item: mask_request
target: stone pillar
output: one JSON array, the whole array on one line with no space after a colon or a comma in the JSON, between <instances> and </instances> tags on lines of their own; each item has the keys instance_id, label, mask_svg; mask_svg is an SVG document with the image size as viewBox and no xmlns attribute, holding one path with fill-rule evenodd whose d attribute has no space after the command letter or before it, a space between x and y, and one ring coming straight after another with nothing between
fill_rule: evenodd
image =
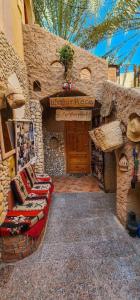
<instances>
[{"instance_id":1,"label":"stone pillar","mask_svg":"<svg viewBox=\"0 0 140 300\"><path fill-rule=\"evenodd\" d=\"M30 106L31 120L32 120L34 124L35 136L35 144L36 162L36 172L39 173L43 173L44 171L44 152L43 141L42 124L42 108L40 102L36 100L30 100Z\"/></svg>"},{"instance_id":2,"label":"stone pillar","mask_svg":"<svg viewBox=\"0 0 140 300\"><path fill-rule=\"evenodd\" d=\"M122 224L125 225L126 225L127 215L128 212L132 210L137 214L138 212L140 215L140 208L139 211L134 209L134 201L133 197L129 197L130 191L133 191L133 189L131 189L131 181L133 173L134 163L132 154L133 148L134 146L135 148L135 144L131 143L132 142L127 142L124 146L116 151L117 171L117 199L116 208L117 216ZM125 154L128 160L128 171L126 172L122 172L119 167L119 159L122 153ZM138 182L140 182L140 176L138 176ZM139 203L139 198L138 201Z\"/></svg>"}]
</instances>

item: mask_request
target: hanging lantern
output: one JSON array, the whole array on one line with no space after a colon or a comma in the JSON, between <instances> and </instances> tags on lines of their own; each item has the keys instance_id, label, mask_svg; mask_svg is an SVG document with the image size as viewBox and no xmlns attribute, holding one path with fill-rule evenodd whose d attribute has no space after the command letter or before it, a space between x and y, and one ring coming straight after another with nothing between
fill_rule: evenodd
<instances>
[{"instance_id":1,"label":"hanging lantern","mask_svg":"<svg viewBox=\"0 0 140 300\"><path fill-rule=\"evenodd\" d=\"M119 161L119 167L120 171L125 172L129 171L128 170L128 161L126 155L122 155Z\"/></svg>"}]
</instances>

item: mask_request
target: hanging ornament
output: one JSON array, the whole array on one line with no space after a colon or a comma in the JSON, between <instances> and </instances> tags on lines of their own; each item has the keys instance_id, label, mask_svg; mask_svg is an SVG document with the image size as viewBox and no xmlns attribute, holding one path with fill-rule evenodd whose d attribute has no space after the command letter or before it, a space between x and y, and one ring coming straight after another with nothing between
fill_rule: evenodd
<instances>
[{"instance_id":1,"label":"hanging ornament","mask_svg":"<svg viewBox=\"0 0 140 300\"><path fill-rule=\"evenodd\" d=\"M119 162L119 167L120 171L125 172L129 171L128 170L128 160L125 154L122 154L120 159Z\"/></svg>"},{"instance_id":2,"label":"hanging ornament","mask_svg":"<svg viewBox=\"0 0 140 300\"><path fill-rule=\"evenodd\" d=\"M63 85L63 89L67 91L71 91L74 87L74 85L71 80L64 82Z\"/></svg>"}]
</instances>

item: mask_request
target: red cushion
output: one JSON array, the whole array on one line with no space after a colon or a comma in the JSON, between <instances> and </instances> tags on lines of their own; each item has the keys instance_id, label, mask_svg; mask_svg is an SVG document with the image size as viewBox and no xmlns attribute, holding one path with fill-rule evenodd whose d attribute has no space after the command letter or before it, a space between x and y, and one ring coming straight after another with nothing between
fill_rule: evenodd
<instances>
[{"instance_id":1,"label":"red cushion","mask_svg":"<svg viewBox=\"0 0 140 300\"><path fill-rule=\"evenodd\" d=\"M38 223L34 225L31 229L26 232L26 235L30 236L34 238L38 238L45 226L47 221L47 217L43 218L42 220L38 221Z\"/></svg>"}]
</instances>

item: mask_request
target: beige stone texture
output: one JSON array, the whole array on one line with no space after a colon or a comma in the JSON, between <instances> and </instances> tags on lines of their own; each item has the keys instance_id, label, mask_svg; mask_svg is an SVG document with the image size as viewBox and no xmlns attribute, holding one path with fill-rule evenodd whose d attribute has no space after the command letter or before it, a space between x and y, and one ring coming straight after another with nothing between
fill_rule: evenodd
<instances>
[{"instance_id":1,"label":"beige stone texture","mask_svg":"<svg viewBox=\"0 0 140 300\"><path fill-rule=\"evenodd\" d=\"M39 173L43 173L44 171L44 154L43 141L42 124L42 107L40 103L40 102L34 100L30 100L30 106L31 120L32 120L34 125L35 141L35 146L36 164L36 172Z\"/></svg>"},{"instance_id":2,"label":"beige stone texture","mask_svg":"<svg viewBox=\"0 0 140 300\"><path fill-rule=\"evenodd\" d=\"M126 88L119 85L110 81L104 81L101 89L97 99L102 105L101 112L102 117L106 117L111 114L110 113L113 107L113 105L115 106L116 114L116 118L125 123L123 124L127 124L130 114L135 113L139 114L140 116L140 91L135 89L130 88Z\"/></svg>"},{"instance_id":3,"label":"beige stone texture","mask_svg":"<svg viewBox=\"0 0 140 300\"><path fill-rule=\"evenodd\" d=\"M29 103L28 84L27 73L25 64L18 56L13 48L8 42L3 32L0 32L0 89L3 89L4 92L8 85L8 78L11 74L15 73L16 74L22 89L25 99L27 100L26 105L25 113L28 118L30 117ZM8 160L0 161L0 192L2 193L3 197L3 210L1 214L0 215L0 224L4 220L7 210L8 205L7 200L7 194L10 188L10 180L11 182L9 167L9 160L7 159Z\"/></svg>"},{"instance_id":4,"label":"beige stone texture","mask_svg":"<svg viewBox=\"0 0 140 300\"><path fill-rule=\"evenodd\" d=\"M113 119L118 119L122 122L123 126L123 137L124 143L122 147L115 151L116 153L117 177L117 198L116 209L117 215L122 224L126 225L128 211L133 210L140 219L139 191L138 193L140 178L140 163L139 168L137 176L138 177L138 181L134 190L131 187L131 182L134 171L133 149L136 148L138 149L138 158L140 162L140 148L139 143L134 143L128 140L126 134L126 130L128 122L129 116L134 113L140 114L140 93L138 90L125 88L118 85L110 81L105 81L100 92L99 100L102 104L101 113L103 117L106 117L106 122L110 122ZM122 154L126 155L128 162L128 171L126 172L121 171L119 165L119 160Z\"/></svg>"},{"instance_id":5,"label":"beige stone texture","mask_svg":"<svg viewBox=\"0 0 140 300\"><path fill-rule=\"evenodd\" d=\"M24 43L25 60L27 67L29 86L30 99L32 99L30 106L31 112L31 118L34 122L36 134L36 145L37 167L38 172L43 170L44 157L43 152L45 152L45 171L48 171L52 174L65 174L64 147L63 134L57 133L56 131L50 132L45 130L46 126L47 120L43 119L43 136L45 145L43 150L42 134L42 113L40 109L39 104L35 104L35 100L37 102L52 95L63 92L63 83L65 82L64 73L64 67L60 64L59 59L58 50L68 42L59 37L52 34L37 25L24 25L23 29ZM108 66L105 60L98 58L81 48L71 45L75 51L73 66L71 72L69 75L74 85L73 89L76 94L81 93L88 96L95 97L99 93L100 87L103 81L108 78ZM56 154L56 150L51 151L49 145L48 139L50 140L53 135L58 138L61 146L59 147L60 151ZM41 91L37 92L33 90L33 85L34 81L39 81L41 85ZM53 156L53 162L50 160ZM51 167L52 163L54 167Z\"/></svg>"},{"instance_id":6,"label":"beige stone texture","mask_svg":"<svg viewBox=\"0 0 140 300\"><path fill-rule=\"evenodd\" d=\"M59 59L58 50L68 42L59 37L52 34L41 28L37 25L24 25L23 29L24 31L24 43L25 59L27 66L29 82L29 86L30 96L32 99L41 100L41 99L63 91L62 85L65 81L64 76L64 71L63 67L59 63ZM72 45L75 52L73 66L71 72L71 78L74 85L74 89L83 93L90 96L96 96L100 88L101 84L104 80L108 78L108 66L106 61L92 55L88 52L78 47ZM39 80L41 84L41 92L33 92L33 83L35 80ZM84 77L81 78L81 69L87 68L90 72L91 76L91 80Z\"/></svg>"}]
</instances>

